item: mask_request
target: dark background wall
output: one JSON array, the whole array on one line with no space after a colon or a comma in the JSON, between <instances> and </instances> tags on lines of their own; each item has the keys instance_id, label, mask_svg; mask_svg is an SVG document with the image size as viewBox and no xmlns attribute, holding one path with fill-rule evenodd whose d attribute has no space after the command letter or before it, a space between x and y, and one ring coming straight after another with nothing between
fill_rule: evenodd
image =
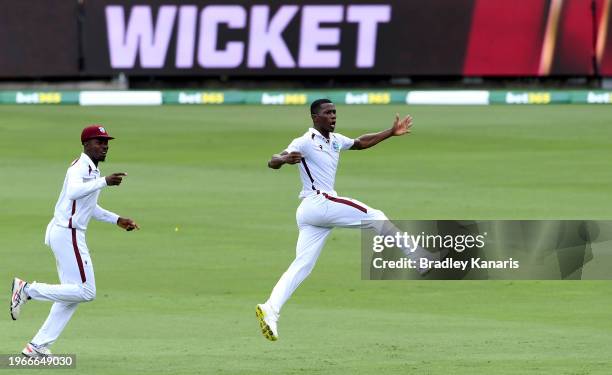
<instances>
[{"instance_id":1,"label":"dark background wall","mask_svg":"<svg viewBox=\"0 0 612 375\"><path fill-rule=\"evenodd\" d=\"M108 77L123 73L130 77L212 77L221 75L246 77L329 76L391 76L404 77L433 76L536 77L559 76L612 76L612 23L609 0L516 0L511 2L484 0L375 0L303 1L299 2L279 1L256 2L237 0L232 2L153 0L136 3L125 0L0 0L0 78L91 77ZM248 49L259 41L250 34L254 6L267 6L270 19L289 5L297 5L297 9L279 35L294 65L282 66L268 52L263 66L253 66L248 57ZM390 8L390 19L376 24L376 36L359 34L359 23L349 21L349 8L366 5ZM241 43L242 55L232 67L208 66L207 54L199 55L202 38L212 38L215 49L222 50L232 43ZM333 36L325 40L329 45L318 45L319 50L340 54L338 65L323 55L318 60L324 67L310 67L300 64L302 51L309 38L319 31ZM227 23L219 23L216 37L203 29L204 10L210 6L237 6L238 12L229 12L240 26L231 28ZM303 31L307 8L322 5L340 7L339 18ZM366 46L374 51L373 65L365 67L356 64L359 45ZM111 47L115 56L122 53L133 54L133 63L118 65L111 59ZM179 46L191 46L191 53L182 57L183 65L177 64ZM152 67L146 53L161 54L161 63ZM325 18L339 9L319 8L319 15ZM109 6L115 13L114 23L109 20ZM183 22L186 14L193 14L189 22ZM117 36L111 44L109 36L113 31ZM192 9L182 13L185 6Z\"/></svg>"}]
</instances>

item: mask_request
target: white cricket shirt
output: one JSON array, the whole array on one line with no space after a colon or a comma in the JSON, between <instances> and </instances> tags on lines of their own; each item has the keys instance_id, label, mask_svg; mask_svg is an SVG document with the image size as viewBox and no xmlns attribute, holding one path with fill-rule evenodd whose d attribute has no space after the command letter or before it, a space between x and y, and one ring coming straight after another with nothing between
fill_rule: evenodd
<instances>
[{"instance_id":1,"label":"white cricket shirt","mask_svg":"<svg viewBox=\"0 0 612 375\"><path fill-rule=\"evenodd\" d=\"M86 230L89 222L92 217L99 221L112 223L116 223L119 217L118 215L104 209L97 205L98 197L102 188L107 186L105 178L100 176L100 172L98 168L86 154L82 153L79 159L75 160L72 165L68 168L61 193L55 207L53 223L62 227Z\"/></svg>"},{"instance_id":2,"label":"white cricket shirt","mask_svg":"<svg viewBox=\"0 0 612 375\"><path fill-rule=\"evenodd\" d=\"M302 155L302 161L299 165L300 176L303 184L304 185L298 197L303 198L318 192L316 191L325 192L333 196L338 196L334 188L335 178L341 150L346 150L353 146L355 140L334 132L329 134L330 138L328 139L323 136L314 128L310 128L304 135L292 141L285 151L290 152L300 152Z\"/></svg>"}]
</instances>

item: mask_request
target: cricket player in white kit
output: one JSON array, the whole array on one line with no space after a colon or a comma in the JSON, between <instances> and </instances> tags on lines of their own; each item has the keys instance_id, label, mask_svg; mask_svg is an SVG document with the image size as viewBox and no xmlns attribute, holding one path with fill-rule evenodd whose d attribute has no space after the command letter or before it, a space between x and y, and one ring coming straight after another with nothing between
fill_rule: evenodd
<instances>
[{"instance_id":1,"label":"cricket player in white kit","mask_svg":"<svg viewBox=\"0 0 612 375\"><path fill-rule=\"evenodd\" d=\"M272 156L268 164L270 168L277 169L286 164L300 164L299 169L303 187L299 195L302 201L297 210L296 217L299 233L296 248L296 257L277 283L266 303L256 305L256 313L262 332L267 339L274 341L278 339L277 323L281 308L300 284L311 272L330 232L335 227L360 228L372 228L381 234L394 233L398 230L390 224L382 211L374 209L359 201L344 197L339 197L334 189L334 185L340 152L344 150L360 150L369 148L388 138L411 133L412 117L408 116L400 120L398 114L390 129L378 133L362 135L355 140L334 132L336 124L336 107L329 99L319 99L311 104L311 117L314 125L302 136L293 140L283 152Z\"/></svg>"},{"instance_id":2,"label":"cricket player in white kit","mask_svg":"<svg viewBox=\"0 0 612 375\"><path fill-rule=\"evenodd\" d=\"M34 338L22 351L23 355L31 357L51 356L49 346L55 342L73 315L79 303L92 301L96 295L96 289L93 265L85 237L87 226L92 217L99 221L115 224L128 231L140 228L132 219L122 217L100 207L97 202L101 189L107 186L119 185L126 173L115 173L102 178L97 164L105 160L108 149L108 141L112 139L101 125L92 125L82 130L81 139L84 149L80 157L74 161L68 169L59 198L55 207L54 216L47 228L45 236L45 243L53 251L56 261L60 284L48 284L36 282L28 283L18 278L13 280L10 312L13 320L18 320L23 304L30 299L53 302L49 316Z\"/></svg>"}]
</instances>

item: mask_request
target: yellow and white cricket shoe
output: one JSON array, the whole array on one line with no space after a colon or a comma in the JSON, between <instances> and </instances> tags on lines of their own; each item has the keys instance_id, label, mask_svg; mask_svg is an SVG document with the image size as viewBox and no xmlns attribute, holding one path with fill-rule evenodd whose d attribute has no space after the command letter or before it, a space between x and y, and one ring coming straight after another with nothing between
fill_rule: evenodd
<instances>
[{"instance_id":1,"label":"yellow and white cricket shoe","mask_svg":"<svg viewBox=\"0 0 612 375\"><path fill-rule=\"evenodd\" d=\"M27 357L32 358L41 358L53 356L50 350L45 346L39 346L32 343L28 343L28 345L23 349L22 354Z\"/></svg>"},{"instance_id":2,"label":"yellow and white cricket shoe","mask_svg":"<svg viewBox=\"0 0 612 375\"><path fill-rule=\"evenodd\" d=\"M278 333L277 322L279 318L279 314L275 312L273 308L266 303L264 304L258 304L256 307L256 316L258 319L263 336L272 342L278 340Z\"/></svg>"},{"instance_id":3,"label":"yellow and white cricket shoe","mask_svg":"<svg viewBox=\"0 0 612 375\"><path fill-rule=\"evenodd\" d=\"M27 302L28 298L25 288L27 284L25 281L18 278L14 278L12 286L10 309L11 319L16 320L19 318L22 306Z\"/></svg>"}]
</instances>

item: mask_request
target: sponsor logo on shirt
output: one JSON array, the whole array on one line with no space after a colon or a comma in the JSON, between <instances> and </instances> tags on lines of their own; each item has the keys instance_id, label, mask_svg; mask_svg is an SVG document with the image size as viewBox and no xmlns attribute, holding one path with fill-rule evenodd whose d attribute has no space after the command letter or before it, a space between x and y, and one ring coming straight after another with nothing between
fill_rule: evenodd
<instances>
[{"instance_id":1,"label":"sponsor logo on shirt","mask_svg":"<svg viewBox=\"0 0 612 375\"><path fill-rule=\"evenodd\" d=\"M338 142L334 140L332 143L332 147L335 152L339 152L340 150L340 146Z\"/></svg>"}]
</instances>

